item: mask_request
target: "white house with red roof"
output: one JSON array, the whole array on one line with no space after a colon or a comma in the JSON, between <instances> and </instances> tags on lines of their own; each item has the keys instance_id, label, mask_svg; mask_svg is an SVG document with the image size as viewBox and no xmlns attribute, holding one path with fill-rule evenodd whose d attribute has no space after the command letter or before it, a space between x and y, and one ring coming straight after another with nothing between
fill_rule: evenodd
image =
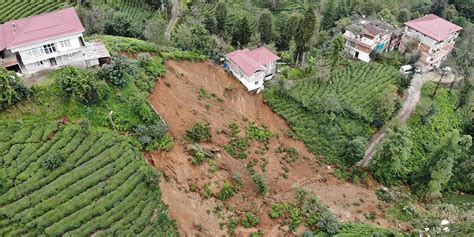
<instances>
[{"instance_id":1,"label":"white house with red roof","mask_svg":"<svg viewBox=\"0 0 474 237\"><path fill-rule=\"evenodd\" d=\"M92 66L100 64L99 59L107 60L110 56L104 44L100 42L86 43L83 37L84 28L73 7L7 22L0 26L0 66L26 74L37 72L45 69L49 69L67 65L84 66Z\"/></svg>"},{"instance_id":2,"label":"white house with red roof","mask_svg":"<svg viewBox=\"0 0 474 237\"><path fill-rule=\"evenodd\" d=\"M263 89L263 84L265 80L270 80L276 72L276 63L280 58L265 47L261 47L253 50L245 49L232 52L226 55L226 66L233 74L249 91Z\"/></svg>"},{"instance_id":3,"label":"white house with red roof","mask_svg":"<svg viewBox=\"0 0 474 237\"><path fill-rule=\"evenodd\" d=\"M443 62L451 52L455 44L455 40L458 36L462 28L444 19L433 14L431 14L406 22L405 25L405 29L401 41L399 49L400 52L405 53L403 52L415 53L419 51L421 55L419 62L420 69L425 72L440 67Z\"/></svg>"}]
</instances>

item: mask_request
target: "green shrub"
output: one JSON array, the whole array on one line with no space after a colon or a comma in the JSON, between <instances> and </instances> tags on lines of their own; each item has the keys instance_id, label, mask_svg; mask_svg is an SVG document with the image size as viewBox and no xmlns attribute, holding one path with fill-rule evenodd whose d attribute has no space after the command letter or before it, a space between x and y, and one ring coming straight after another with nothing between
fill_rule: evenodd
<instances>
[{"instance_id":1,"label":"green shrub","mask_svg":"<svg viewBox=\"0 0 474 237\"><path fill-rule=\"evenodd\" d=\"M107 48L112 55L117 55L122 52L132 53L145 52L153 52L157 51L157 46L153 43L134 38L123 37L119 36L105 35L93 35L85 38L88 41L99 41L104 42Z\"/></svg>"},{"instance_id":2,"label":"green shrub","mask_svg":"<svg viewBox=\"0 0 474 237\"><path fill-rule=\"evenodd\" d=\"M72 98L84 104L91 104L100 102L104 100L108 97L109 91L107 84L100 80L97 80L93 72L69 66L59 70L57 78L57 81L60 88L63 92L65 98Z\"/></svg>"},{"instance_id":3,"label":"green shrub","mask_svg":"<svg viewBox=\"0 0 474 237\"><path fill-rule=\"evenodd\" d=\"M237 159L244 159L248 156L246 152L249 145L249 143L248 139L244 138L236 137L232 137L234 138L230 138L230 140L228 144L224 145L224 149L228 154Z\"/></svg>"},{"instance_id":4,"label":"green shrub","mask_svg":"<svg viewBox=\"0 0 474 237\"><path fill-rule=\"evenodd\" d=\"M163 52L162 53L163 58L167 59L180 60L200 61L203 61L207 59L207 57L206 56L195 52L187 51L179 51L175 50L177 51Z\"/></svg>"},{"instance_id":5,"label":"green shrub","mask_svg":"<svg viewBox=\"0 0 474 237\"><path fill-rule=\"evenodd\" d=\"M22 85L19 79L14 72L11 72L1 67L0 68L0 111L13 104L29 96L29 91L26 87Z\"/></svg>"},{"instance_id":6,"label":"green shrub","mask_svg":"<svg viewBox=\"0 0 474 237\"><path fill-rule=\"evenodd\" d=\"M142 165L139 170L142 174L143 176L143 180L148 184L153 186L154 185L158 185L158 184L160 180L160 173L153 167L149 165Z\"/></svg>"},{"instance_id":7,"label":"green shrub","mask_svg":"<svg viewBox=\"0 0 474 237\"><path fill-rule=\"evenodd\" d=\"M326 233L330 235L334 235L338 233L340 228L340 225L334 214L329 211L327 211L323 213L317 224L318 228L319 228Z\"/></svg>"},{"instance_id":8,"label":"green shrub","mask_svg":"<svg viewBox=\"0 0 474 237\"><path fill-rule=\"evenodd\" d=\"M211 137L211 129L209 123L205 122L196 122L191 128L186 131L186 136L185 134L186 139L192 142L210 141Z\"/></svg>"},{"instance_id":9,"label":"green shrub","mask_svg":"<svg viewBox=\"0 0 474 237\"><path fill-rule=\"evenodd\" d=\"M226 181L223 187L219 193L217 194L217 198L221 200L226 200L231 197L235 195L236 191L235 187L234 187L230 181Z\"/></svg>"},{"instance_id":10,"label":"green shrub","mask_svg":"<svg viewBox=\"0 0 474 237\"><path fill-rule=\"evenodd\" d=\"M241 222L244 227L247 228L253 227L259 224L260 220L258 216L254 215L255 214L248 212L244 217Z\"/></svg>"},{"instance_id":11,"label":"green shrub","mask_svg":"<svg viewBox=\"0 0 474 237\"><path fill-rule=\"evenodd\" d=\"M141 144L145 149L149 150L153 147L154 147L157 142L160 142L160 140L165 134L167 130L167 129L166 125L161 122L157 122L159 123L147 124L149 125L142 124L137 126L134 130L138 139Z\"/></svg>"},{"instance_id":12,"label":"green shrub","mask_svg":"<svg viewBox=\"0 0 474 237\"><path fill-rule=\"evenodd\" d=\"M263 177L259 174L256 172L254 172L251 176L252 180L253 180L257 187L257 190L260 195L265 195L267 193L268 189L268 188Z\"/></svg>"},{"instance_id":13,"label":"green shrub","mask_svg":"<svg viewBox=\"0 0 474 237\"><path fill-rule=\"evenodd\" d=\"M124 87L128 84L131 79L137 72L137 66L135 62L128 58L119 56L112 58L112 63L104 65L100 73L100 77L111 84L118 87Z\"/></svg>"},{"instance_id":14,"label":"green shrub","mask_svg":"<svg viewBox=\"0 0 474 237\"><path fill-rule=\"evenodd\" d=\"M57 168L62 164L65 159L64 155L58 152L55 152L51 154L42 162L42 166L45 170L46 169L52 170Z\"/></svg>"},{"instance_id":15,"label":"green shrub","mask_svg":"<svg viewBox=\"0 0 474 237\"><path fill-rule=\"evenodd\" d=\"M251 139L259 141L267 141L273 136L272 132L268 130L264 127L259 126L255 123L254 122L247 126L246 129L246 134L249 139Z\"/></svg>"},{"instance_id":16,"label":"green shrub","mask_svg":"<svg viewBox=\"0 0 474 237\"><path fill-rule=\"evenodd\" d=\"M203 163L206 157L205 156L202 152L197 151L193 156L192 160L191 161L192 164L199 164Z\"/></svg>"},{"instance_id":17,"label":"green shrub","mask_svg":"<svg viewBox=\"0 0 474 237\"><path fill-rule=\"evenodd\" d=\"M113 14L112 18L106 21L104 25L104 32L107 34L121 36L137 38L143 34L144 25L142 21L138 21L128 14L124 12L117 12Z\"/></svg>"}]
</instances>

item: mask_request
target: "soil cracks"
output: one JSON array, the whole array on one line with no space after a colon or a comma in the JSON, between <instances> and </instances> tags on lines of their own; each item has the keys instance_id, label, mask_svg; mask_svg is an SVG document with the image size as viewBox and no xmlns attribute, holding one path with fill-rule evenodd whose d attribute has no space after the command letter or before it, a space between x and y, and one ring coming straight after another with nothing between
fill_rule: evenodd
<instances>
[{"instance_id":1,"label":"soil cracks","mask_svg":"<svg viewBox=\"0 0 474 237\"><path fill-rule=\"evenodd\" d=\"M177 21L178 16L179 12L179 0L172 0L172 4L173 4L171 12L171 17L169 22L165 33L165 37L169 40L171 37L171 32L172 32Z\"/></svg>"},{"instance_id":2,"label":"soil cracks","mask_svg":"<svg viewBox=\"0 0 474 237\"><path fill-rule=\"evenodd\" d=\"M421 89L424 82L423 78L423 74L416 74L411 83L407 91L407 96L405 101L402 107L396 116L394 120L398 120L400 124L404 124L408 119L412 113L415 109L417 104L420 99L421 95ZM358 166L363 167L367 167L375 154L377 145L381 143L386 133L386 124L374 134L368 145L363 159L357 163Z\"/></svg>"}]
</instances>

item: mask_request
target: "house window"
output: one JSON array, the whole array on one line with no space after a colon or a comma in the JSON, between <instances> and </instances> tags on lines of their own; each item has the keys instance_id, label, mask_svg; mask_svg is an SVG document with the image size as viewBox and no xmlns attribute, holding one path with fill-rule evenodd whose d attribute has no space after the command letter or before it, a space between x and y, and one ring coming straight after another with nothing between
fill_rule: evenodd
<instances>
[{"instance_id":1,"label":"house window","mask_svg":"<svg viewBox=\"0 0 474 237\"><path fill-rule=\"evenodd\" d=\"M68 40L59 41L60 46L63 48L67 47L71 47L71 42L68 38Z\"/></svg>"},{"instance_id":2,"label":"house window","mask_svg":"<svg viewBox=\"0 0 474 237\"><path fill-rule=\"evenodd\" d=\"M257 82L256 80L255 85L258 85L258 81Z\"/></svg>"},{"instance_id":3,"label":"house window","mask_svg":"<svg viewBox=\"0 0 474 237\"><path fill-rule=\"evenodd\" d=\"M44 52L47 54L53 53L56 52L56 48L55 48L54 44L46 44L48 45L43 45Z\"/></svg>"},{"instance_id":4,"label":"house window","mask_svg":"<svg viewBox=\"0 0 474 237\"><path fill-rule=\"evenodd\" d=\"M35 62L34 65L34 66L38 67L42 65L43 65L43 61L37 61L39 62Z\"/></svg>"}]
</instances>

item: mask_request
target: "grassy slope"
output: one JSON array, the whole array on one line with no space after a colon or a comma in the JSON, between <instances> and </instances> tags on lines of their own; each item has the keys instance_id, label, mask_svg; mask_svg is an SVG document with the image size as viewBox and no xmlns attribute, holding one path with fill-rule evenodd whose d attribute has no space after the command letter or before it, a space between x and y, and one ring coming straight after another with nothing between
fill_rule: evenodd
<instances>
[{"instance_id":1,"label":"grassy slope","mask_svg":"<svg viewBox=\"0 0 474 237\"><path fill-rule=\"evenodd\" d=\"M174 233L174 227L168 218L166 207L160 200L159 186L146 183L142 169L149 168L139 151L135 149L122 137L109 132L93 132L89 134L75 126L59 126L49 123L29 124L11 123L7 125L0 125L0 161L3 180L0 189L0 235L38 235L42 234L53 235L71 234L71 236L88 235L95 233L106 236L116 232L125 234L145 236ZM50 156L57 153L63 154L64 162L54 170L43 169L42 163Z\"/></svg>"}]
</instances>

